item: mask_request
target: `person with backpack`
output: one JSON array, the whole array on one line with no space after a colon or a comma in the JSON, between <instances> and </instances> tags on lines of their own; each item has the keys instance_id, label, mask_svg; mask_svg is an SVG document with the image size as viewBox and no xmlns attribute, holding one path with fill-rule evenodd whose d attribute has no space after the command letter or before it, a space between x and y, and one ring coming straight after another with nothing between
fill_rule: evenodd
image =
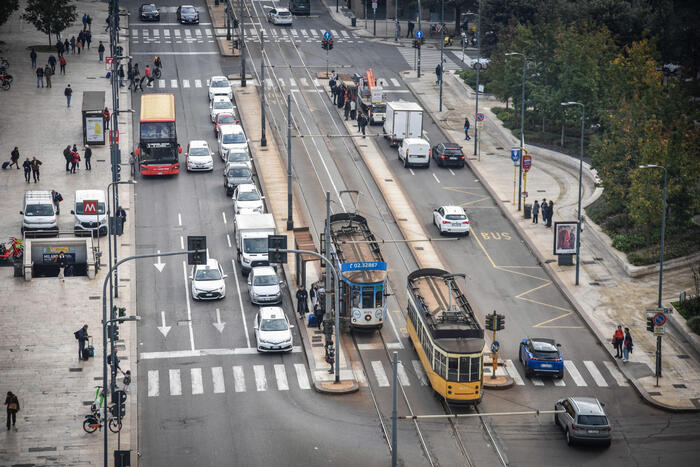
<instances>
[{"instance_id":1,"label":"person with backpack","mask_svg":"<svg viewBox=\"0 0 700 467\"><path fill-rule=\"evenodd\" d=\"M85 346L87 342L89 337L88 332L88 326L86 323L83 327L74 333L75 338L78 340L79 348L78 354L79 356L79 360L87 360L87 358L84 358L84 354Z\"/></svg>"},{"instance_id":2,"label":"person with backpack","mask_svg":"<svg viewBox=\"0 0 700 467\"><path fill-rule=\"evenodd\" d=\"M58 192L54 190L52 190L52 199L54 206L56 210L56 215L60 215L60 202L64 200L63 199L62 195Z\"/></svg>"},{"instance_id":3,"label":"person with backpack","mask_svg":"<svg viewBox=\"0 0 700 467\"><path fill-rule=\"evenodd\" d=\"M630 329L627 327L625 327L625 333L623 341L623 363L627 363L629 360L629 354L633 352L633 344L632 337L630 333Z\"/></svg>"},{"instance_id":4,"label":"person with backpack","mask_svg":"<svg viewBox=\"0 0 700 467\"><path fill-rule=\"evenodd\" d=\"M15 427L16 421L16 414L20 409L20 405L17 396L8 390L5 402L7 413L7 430L10 431L11 427Z\"/></svg>"},{"instance_id":5,"label":"person with backpack","mask_svg":"<svg viewBox=\"0 0 700 467\"><path fill-rule=\"evenodd\" d=\"M469 132L470 128L470 123L468 119L468 118L465 117L464 128L465 136L465 140L470 140Z\"/></svg>"},{"instance_id":6,"label":"person with backpack","mask_svg":"<svg viewBox=\"0 0 700 467\"><path fill-rule=\"evenodd\" d=\"M64 46L62 41L59 39L55 45L57 53L59 56L59 57L63 55L64 50Z\"/></svg>"},{"instance_id":7,"label":"person with backpack","mask_svg":"<svg viewBox=\"0 0 700 467\"><path fill-rule=\"evenodd\" d=\"M52 74L55 74L55 69L57 61L56 57L54 55L50 55L48 58L48 62L51 67Z\"/></svg>"}]
</instances>

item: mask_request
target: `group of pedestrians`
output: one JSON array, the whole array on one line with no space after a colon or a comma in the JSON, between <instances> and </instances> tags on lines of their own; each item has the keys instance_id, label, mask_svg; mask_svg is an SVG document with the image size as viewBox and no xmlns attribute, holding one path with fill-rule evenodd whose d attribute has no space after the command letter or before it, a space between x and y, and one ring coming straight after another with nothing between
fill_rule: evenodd
<instances>
[{"instance_id":1,"label":"group of pedestrians","mask_svg":"<svg viewBox=\"0 0 700 467\"><path fill-rule=\"evenodd\" d=\"M369 119L363 111L358 112L356 101L350 89L343 83L338 84L338 74L333 70L331 78L329 82L331 94L333 100L333 104L344 110L344 114L345 120L357 120L358 132L361 132L364 139L366 136L366 128L369 123Z\"/></svg>"},{"instance_id":2,"label":"group of pedestrians","mask_svg":"<svg viewBox=\"0 0 700 467\"><path fill-rule=\"evenodd\" d=\"M554 204L552 200L548 202L544 197L540 204L536 199L532 208L532 223L539 224L539 214L541 210L542 215L543 225L546 227L551 227L553 214Z\"/></svg>"},{"instance_id":3,"label":"group of pedestrians","mask_svg":"<svg viewBox=\"0 0 700 467\"><path fill-rule=\"evenodd\" d=\"M320 329L324 320L325 310L321 301L321 296L325 295L324 288L319 288L317 284L314 284L308 293L303 285L300 285L295 295L297 300L297 311L302 322L309 310L308 307L307 299L310 298L312 304L315 324Z\"/></svg>"},{"instance_id":4,"label":"group of pedestrians","mask_svg":"<svg viewBox=\"0 0 700 467\"><path fill-rule=\"evenodd\" d=\"M156 77L156 72L162 70L162 62L159 56L155 56L151 66L147 65L144 68L142 76L138 64L133 64L131 59L128 61L126 76L129 83L128 88L130 90L135 91L139 90L143 92L144 83L146 80L146 87L151 87ZM119 67L118 74L120 81L120 86L123 87L124 75L123 65Z\"/></svg>"},{"instance_id":5,"label":"group of pedestrians","mask_svg":"<svg viewBox=\"0 0 700 467\"><path fill-rule=\"evenodd\" d=\"M32 177L35 183L40 182L40 167L43 163L35 157L31 158L27 157L26 158L22 165L24 172L25 181L30 184ZM20 153L18 147L14 147L11 153L10 163L7 168L11 168L14 165L18 171L20 167L19 165Z\"/></svg>"},{"instance_id":6,"label":"group of pedestrians","mask_svg":"<svg viewBox=\"0 0 700 467\"><path fill-rule=\"evenodd\" d=\"M66 171L74 175L79 168L79 164L81 160L76 143L73 146L67 145L63 151L63 155L66 162ZM84 153L85 161L85 170L91 170L91 163L92 151L89 145L85 145Z\"/></svg>"},{"instance_id":7,"label":"group of pedestrians","mask_svg":"<svg viewBox=\"0 0 700 467\"><path fill-rule=\"evenodd\" d=\"M618 326L613 335L612 342L614 349L615 347L616 353L615 358L621 358L624 364L629 361L629 354L633 352L633 340L628 327L624 327L624 333L620 324Z\"/></svg>"}]
</instances>

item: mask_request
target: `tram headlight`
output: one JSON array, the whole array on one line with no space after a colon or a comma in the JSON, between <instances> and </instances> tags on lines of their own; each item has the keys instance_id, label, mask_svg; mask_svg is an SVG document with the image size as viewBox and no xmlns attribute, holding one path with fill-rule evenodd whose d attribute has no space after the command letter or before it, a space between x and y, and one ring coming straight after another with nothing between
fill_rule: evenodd
<instances>
[{"instance_id":1,"label":"tram headlight","mask_svg":"<svg viewBox=\"0 0 700 467\"><path fill-rule=\"evenodd\" d=\"M376 319L381 320L383 317L383 310L380 308L376 310L375 315Z\"/></svg>"},{"instance_id":2,"label":"tram headlight","mask_svg":"<svg viewBox=\"0 0 700 467\"><path fill-rule=\"evenodd\" d=\"M365 320L367 321L371 321L372 317L372 315L371 314L367 314L366 316L365 314Z\"/></svg>"},{"instance_id":3,"label":"tram headlight","mask_svg":"<svg viewBox=\"0 0 700 467\"><path fill-rule=\"evenodd\" d=\"M352 314L353 318L358 319L361 317L361 313L360 310L356 309L355 309Z\"/></svg>"}]
</instances>

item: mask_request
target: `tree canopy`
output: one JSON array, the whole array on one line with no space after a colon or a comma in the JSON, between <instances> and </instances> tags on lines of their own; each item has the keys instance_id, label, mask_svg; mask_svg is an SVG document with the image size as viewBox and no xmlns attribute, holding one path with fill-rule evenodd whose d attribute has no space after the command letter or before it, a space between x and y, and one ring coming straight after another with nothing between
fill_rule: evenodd
<instances>
[{"instance_id":1,"label":"tree canopy","mask_svg":"<svg viewBox=\"0 0 700 467\"><path fill-rule=\"evenodd\" d=\"M51 44L51 34L59 34L71 25L77 18L76 7L71 0L28 0L23 19L34 25L36 29L48 35L49 44Z\"/></svg>"}]
</instances>

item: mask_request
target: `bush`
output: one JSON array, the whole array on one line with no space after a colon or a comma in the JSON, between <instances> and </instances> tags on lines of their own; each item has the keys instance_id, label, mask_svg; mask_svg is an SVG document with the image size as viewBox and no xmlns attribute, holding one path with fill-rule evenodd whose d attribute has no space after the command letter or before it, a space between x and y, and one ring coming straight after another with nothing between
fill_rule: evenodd
<instances>
[{"instance_id":1,"label":"bush","mask_svg":"<svg viewBox=\"0 0 700 467\"><path fill-rule=\"evenodd\" d=\"M687 324L690 329L695 333L699 335L700 335L700 316L694 316L687 320Z\"/></svg>"},{"instance_id":2,"label":"bush","mask_svg":"<svg viewBox=\"0 0 700 467\"><path fill-rule=\"evenodd\" d=\"M630 233L628 234L620 234L615 236L612 243L613 247L625 253L642 248L646 245L644 236L640 234L636 233Z\"/></svg>"},{"instance_id":3,"label":"bush","mask_svg":"<svg viewBox=\"0 0 700 467\"><path fill-rule=\"evenodd\" d=\"M474 89L476 88L476 70L470 69L465 69L457 73L463 80L467 85ZM484 70L481 70L479 76L479 83L483 88L485 93L489 92L489 85L492 80L491 76L488 69Z\"/></svg>"},{"instance_id":4,"label":"bush","mask_svg":"<svg viewBox=\"0 0 700 467\"><path fill-rule=\"evenodd\" d=\"M682 303L678 302L674 305L681 315L687 319L696 316L700 316L700 297L696 296L688 298Z\"/></svg>"}]
</instances>

